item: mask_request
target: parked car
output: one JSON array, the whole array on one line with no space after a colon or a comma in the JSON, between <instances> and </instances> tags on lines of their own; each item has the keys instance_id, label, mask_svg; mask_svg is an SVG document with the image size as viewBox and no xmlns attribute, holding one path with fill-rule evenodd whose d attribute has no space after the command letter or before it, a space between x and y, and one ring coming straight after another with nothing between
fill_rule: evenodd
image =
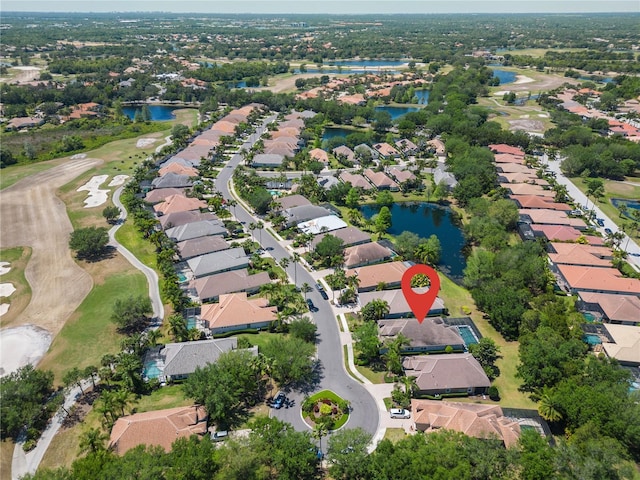
<instances>
[{"instance_id":1,"label":"parked car","mask_svg":"<svg viewBox=\"0 0 640 480\"><path fill-rule=\"evenodd\" d=\"M604 219L600 218L596 218L596 221L599 226L604 226Z\"/></svg>"},{"instance_id":2,"label":"parked car","mask_svg":"<svg viewBox=\"0 0 640 480\"><path fill-rule=\"evenodd\" d=\"M410 418L411 414L409 410L397 408L393 408L391 409L390 410L390 416L391 418L402 419L406 419Z\"/></svg>"},{"instance_id":3,"label":"parked car","mask_svg":"<svg viewBox=\"0 0 640 480\"><path fill-rule=\"evenodd\" d=\"M315 286L318 291L324 300L328 300L328 295L323 287L320 283L316 283Z\"/></svg>"},{"instance_id":4,"label":"parked car","mask_svg":"<svg viewBox=\"0 0 640 480\"><path fill-rule=\"evenodd\" d=\"M211 434L211 437L212 441L217 442L226 440L228 437L228 431L216 431Z\"/></svg>"},{"instance_id":5,"label":"parked car","mask_svg":"<svg viewBox=\"0 0 640 480\"><path fill-rule=\"evenodd\" d=\"M318 310L318 308L316 307L311 299L307 299L306 302L310 311L313 312L317 312Z\"/></svg>"},{"instance_id":6,"label":"parked car","mask_svg":"<svg viewBox=\"0 0 640 480\"><path fill-rule=\"evenodd\" d=\"M605 234L610 235L612 234L612 230L608 228L605 228L604 230Z\"/></svg>"},{"instance_id":7,"label":"parked car","mask_svg":"<svg viewBox=\"0 0 640 480\"><path fill-rule=\"evenodd\" d=\"M279 409L283 406L286 399L284 392L279 391L281 392L278 392L273 401L272 406L275 409Z\"/></svg>"}]
</instances>

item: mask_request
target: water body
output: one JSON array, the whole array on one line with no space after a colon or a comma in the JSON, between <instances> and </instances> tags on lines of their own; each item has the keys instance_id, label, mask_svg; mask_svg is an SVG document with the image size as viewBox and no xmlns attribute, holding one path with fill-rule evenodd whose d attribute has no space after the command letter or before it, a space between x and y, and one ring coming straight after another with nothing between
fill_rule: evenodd
<instances>
[{"instance_id":1,"label":"water body","mask_svg":"<svg viewBox=\"0 0 640 480\"><path fill-rule=\"evenodd\" d=\"M492 69L494 76L499 78L500 82L500 85L503 85L515 82L517 74L515 72L498 69Z\"/></svg>"},{"instance_id":2,"label":"water body","mask_svg":"<svg viewBox=\"0 0 640 480\"><path fill-rule=\"evenodd\" d=\"M421 109L418 107L407 107L389 106L385 105L383 106L379 106L375 107L375 111L387 111L391 116L391 120L395 120L410 112L415 112Z\"/></svg>"},{"instance_id":3,"label":"water body","mask_svg":"<svg viewBox=\"0 0 640 480\"><path fill-rule=\"evenodd\" d=\"M429 90L415 90L414 95L418 100L418 104L423 105L428 105L429 95L430 94Z\"/></svg>"},{"instance_id":4,"label":"water body","mask_svg":"<svg viewBox=\"0 0 640 480\"><path fill-rule=\"evenodd\" d=\"M456 225L452 210L431 203L421 202L414 202L394 204L390 209L392 216L392 226L388 233L396 236L404 231L410 231L425 239L434 233L440 240L442 251L439 268L451 278L457 281L461 281L466 263L462 250L465 244L465 240L460 227ZM370 218L380 210L375 206L365 206L360 209L366 218Z\"/></svg>"},{"instance_id":5,"label":"water body","mask_svg":"<svg viewBox=\"0 0 640 480\"><path fill-rule=\"evenodd\" d=\"M328 62L328 65L331 66L355 67L371 68L386 67L399 67L409 62L398 60L345 60L343 61Z\"/></svg>"},{"instance_id":6,"label":"water body","mask_svg":"<svg viewBox=\"0 0 640 480\"><path fill-rule=\"evenodd\" d=\"M323 133L322 140L328 140L337 137L346 137L346 136L357 132L353 130L337 127L331 128L326 128Z\"/></svg>"},{"instance_id":7,"label":"water body","mask_svg":"<svg viewBox=\"0 0 640 480\"><path fill-rule=\"evenodd\" d=\"M159 105L148 106L151 114L151 121L166 121L171 120L175 118L173 111L180 107L174 107ZM132 120L135 118L136 112L140 111L141 113L142 107L123 107L122 109L124 114L128 116Z\"/></svg>"},{"instance_id":8,"label":"water body","mask_svg":"<svg viewBox=\"0 0 640 480\"><path fill-rule=\"evenodd\" d=\"M638 200L621 199L617 198L612 198L611 201L614 207L618 208L622 204L626 204L627 208L627 213L626 211L625 216L629 218L633 218L631 214L632 210L640 210L640 201Z\"/></svg>"},{"instance_id":9,"label":"water body","mask_svg":"<svg viewBox=\"0 0 640 480\"><path fill-rule=\"evenodd\" d=\"M246 81L238 81L236 82L231 82L227 84L227 87L230 88L246 88L247 86L247 85Z\"/></svg>"}]
</instances>

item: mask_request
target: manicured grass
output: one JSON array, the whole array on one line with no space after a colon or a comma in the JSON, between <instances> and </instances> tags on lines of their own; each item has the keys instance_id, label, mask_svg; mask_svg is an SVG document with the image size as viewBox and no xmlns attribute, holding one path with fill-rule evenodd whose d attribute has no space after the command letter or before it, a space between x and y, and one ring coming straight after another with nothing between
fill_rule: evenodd
<instances>
[{"instance_id":1,"label":"manicured grass","mask_svg":"<svg viewBox=\"0 0 640 480\"><path fill-rule=\"evenodd\" d=\"M90 365L99 365L102 356L108 353L116 354L120 349L120 341L122 337L116 330L116 325L110 320L114 300L128 296L147 295L147 284L146 279L142 273L127 269L105 277L103 283L96 283L92 290L55 338L48 352L40 364L39 368L52 370L55 375L56 382L60 384L63 374L72 367L83 368ZM115 259L102 261L111 262Z\"/></svg>"},{"instance_id":2,"label":"manicured grass","mask_svg":"<svg viewBox=\"0 0 640 480\"><path fill-rule=\"evenodd\" d=\"M356 365L358 372L364 376L374 384L381 384L385 383L384 379L385 371L375 371L369 367Z\"/></svg>"},{"instance_id":3,"label":"manicured grass","mask_svg":"<svg viewBox=\"0 0 640 480\"><path fill-rule=\"evenodd\" d=\"M0 276L0 283L12 283L16 290L8 297L3 297L0 303L9 303L10 307L7 313L0 317L0 326L3 328L11 325L18 317L28 304L31 298L32 291L30 286L25 277L24 273L31 254L31 249L27 247L17 247L8 249L0 250L0 261L9 262L10 271Z\"/></svg>"},{"instance_id":4,"label":"manicured grass","mask_svg":"<svg viewBox=\"0 0 640 480\"><path fill-rule=\"evenodd\" d=\"M316 402L322 399L327 399L335 403L344 402L342 398L331 390L323 390L309 397L309 401ZM348 411L342 415L333 425L333 430L336 430L343 426L347 421L349 417Z\"/></svg>"},{"instance_id":5,"label":"manicured grass","mask_svg":"<svg viewBox=\"0 0 640 480\"><path fill-rule=\"evenodd\" d=\"M10 474L11 470L13 453L15 444L9 440L5 440L0 442L0 472L2 472L2 477L7 479L11 478Z\"/></svg>"},{"instance_id":6,"label":"manicured grass","mask_svg":"<svg viewBox=\"0 0 640 480\"><path fill-rule=\"evenodd\" d=\"M127 219L124 224L120 227L116 233L115 238L137 258L144 264L154 269L157 269L157 260L155 248L148 240L144 239L142 235L135 227L131 219Z\"/></svg>"},{"instance_id":7,"label":"manicured grass","mask_svg":"<svg viewBox=\"0 0 640 480\"><path fill-rule=\"evenodd\" d=\"M535 403L517 389L521 382L516 376L516 367L519 362L518 347L518 342L507 342L484 317L482 313L478 311L470 294L466 289L456 284L443 274L440 274L441 284L440 296L449 310L449 314L453 317L470 316L482 335L492 339L500 349L501 358L496 363L500 371L500 375L493 383L499 390L501 398L500 404L505 407L522 408L535 408ZM465 312L471 312L468 316Z\"/></svg>"},{"instance_id":8,"label":"manicured grass","mask_svg":"<svg viewBox=\"0 0 640 480\"><path fill-rule=\"evenodd\" d=\"M404 429L400 428L387 428L385 434L384 439L389 440L394 444L399 441L404 439L407 435Z\"/></svg>"},{"instance_id":9,"label":"manicured grass","mask_svg":"<svg viewBox=\"0 0 640 480\"><path fill-rule=\"evenodd\" d=\"M15 165L2 169L2 175L0 175L0 190L8 187L25 177L50 169L69 159L68 158L48 161L25 165Z\"/></svg>"},{"instance_id":10,"label":"manicured grass","mask_svg":"<svg viewBox=\"0 0 640 480\"><path fill-rule=\"evenodd\" d=\"M182 385L179 384L162 387L154 391L149 395L142 396L135 402L131 406L132 412L139 413L156 410L174 408L184 406L193 405L193 400L185 397L183 390Z\"/></svg>"},{"instance_id":11,"label":"manicured grass","mask_svg":"<svg viewBox=\"0 0 640 480\"><path fill-rule=\"evenodd\" d=\"M251 345L258 346L259 350L263 349L270 340L274 338L283 335L275 333L268 332L261 332L254 335L248 334L244 334L238 335L238 338L244 338L249 341Z\"/></svg>"}]
</instances>

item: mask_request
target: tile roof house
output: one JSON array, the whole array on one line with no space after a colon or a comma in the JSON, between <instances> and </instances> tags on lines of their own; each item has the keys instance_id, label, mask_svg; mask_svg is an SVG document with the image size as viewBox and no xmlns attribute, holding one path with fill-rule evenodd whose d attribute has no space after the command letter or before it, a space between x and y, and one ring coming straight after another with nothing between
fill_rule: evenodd
<instances>
[{"instance_id":1,"label":"tile roof house","mask_svg":"<svg viewBox=\"0 0 640 480\"><path fill-rule=\"evenodd\" d=\"M324 231L330 232L331 231L341 229L347 227L347 223L335 215L332 214L303 222L297 224L297 228L304 233L308 233L316 235Z\"/></svg>"},{"instance_id":2,"label":"tile roof house","mask_svg":"<svg viewBox=\"0 0 640 480\"><path fill-rule=\"evenodd\" d=\"M192 271L195 278L198 278L218 273L246 268L249 264L249 259L246 255L242 247L237 247L226 250L211 253L187 260L187 264Z\"/></svg>"},{"instance_id":3,"label":"tile roof house","mask_svg":"<svg viewBox=\"0 0 640 480\"><path fill-rule=\"evenodd\" d=\"M237 349L237 338L231 338L202 340L176 343L170 343L152 348L145 354L144 365L154 364L159 373L151 377L163 382L170 382L185 379L197 369L216 362L222 353Z\"/></svg>"},{"instance_id":4,"label":"tile roof house","mask_svg":"<svg viewBox=\"0 0 640 480\"><path fill-rule=\"evenodd\" d=\"M409 341L409 345L402 347L402 354L408 354L426 352L443 352L449 345L456 351L465 351L465 344L456 326L448 326L441 317L427 317L421 324L414 318L390 320L381 320L378 322L379 328L379 336L382 341L395 338L400 334L404 335Z\"/></svg>"},{"instance_id":5,"label":"tile roof house","mask_svg":"<svg viewBox=\"0 0 640 480\"><path fill-rule=\"evenodd\" d=\"M418 149L417 145L410 140L406 139L400 139L395 142L396 149L407 155L413 155L417 153L419 149Z\"/></svg>"},{"instance_id":6,"label":"tile roof house","mask_svg":"<svg viewBox=\"0 0 640 480\"><path fill-rule=\"evenodd\" d=\"M246 292L252 294L258 292L261 286L272 282L267 272L261 272L250 275L247 269L240 269L207 276L193 280L189 288L195 291L198 297L202 303L218 301L220 295L241 292Z\"/></svg>"},{"instance_id":7,"label":"tile roof house","mask_svg":"<svg viewBox=\"0 0 640 480\"><path fill-rule=\"evenodd\" d=\"M512 173L531 174L532 170L527 166L521 164L513 163L503 163L495 165L499 176L502 173Z\"/></svg>"},{"instance_id":8,"label":"tile roof house","mask_svg":"<svg viewBox=\"0 0 640 480\"><path fill-rule=\"evenodd\" d=\"M355 227L349 226L347 227L332 231L331 234L332 235L343 240L343 245L346 246L359 245L371 242L371 236ZM310 249L315 249L315 246L324 238L326 234L320 234L315 236L310 245Z\"/></svg>"},{"instance_id":9,"label":"tile roof house","mask_svg":"<svg viewBox=\"0 0 640 480\"><path fill-rule=\"evenodd\" d=\"M556 225L531 225L531 228L536 237L543 237L550 241L569 242L576 242L579 238L583 236L582 232L570 226ZM594 236L584 236L590 245L595 245L600 246L604 245L604 240L602 237Z\"/></svg>"},{"instance_id":10,"label":"tile roof house","mask_svg":"<svg viewBox=\"0 0 640 480\"><path fill-rule=\"evenodd\" d=\"M363 155L370 154L372 159L376 161L379 157L379 155L378 151L372 148L368 145L364 143L363 143L354 147L354 152L356 155L356 157L362 157Z\"/></svg>"},{"instance_id":11,"label":"tile roof house","mask_svg":"<svg viewBox=\"0 0 640 480\"><path fill-rule=\"evenodd\" d=\"M543 209L519 209L519 213L521 218L520 222L527 223L554 225L561 225L574 227L579 230L585 230L587 227L586 223L581 219L568 217L566 213L562 211Z\"/></svg>"},{"instance_id":12,"label":"tile roof house","mask_svg":"<svg viewBox=\"0 0 640 480\"><path fill-rule=\"evenodd\" d=\"M366 191L371 190L374 188L368 180L363 176L359 174L355 174L345 171L339 174L339 179L344 183L349 183L352 187L356 188L360 188Z\"/></svg>"},{"instance_id":13,"label":"tile roof house","mask_svg":"<svg viewBox=\"0 0 640 480\"><path fill-rule=\"evenodd\" d=\"M614 342L603 342L602 346L606 354L611 358L615 358L621 365L638 367L640 364L640 328L636 326L604 324L604 327Z\"/></svg>"},{"instance_id":14,"label":"tile roof house","mask_svg":"<svg viewBox=\"0 0 640 480\"><path fill-rule=\"evenodd\" d=\"M513 163L518 164L525 165L524 157L510 154L503 153L499 153L494 155L494 159L496 163Z\"/></svg>"},{"instance_id":15,"label":"tile roof house","mask_svg":"<svg viewBox=\"0 0 640 480\"><path fill-rule=\"evenodd\" d=\"M153 206L155 212L160 215L167 215L173 213L207 208L207 204L205 201L176 194L177 195L172 195L166 198L164 202L159 203Z\"/></svg>"},{"instance_id":16,"label":"tile roof house","mask_svg":"<svg viewBox=\"0 0 640 480\"><path fill-rule=\"evenodd\" d=\"M145 202L152 204L156 204L166 200L169 196L176 195L180 195L185 196L185 190L182 188L162 188L158 189L154 189L148 192L145 197Z\"/></svg>"},{"instance_id":17,"label":"tile roof house","mask_svg":"<svg viewBox=\"0 0 640 480\"><path fill-rule=\"evenodd\" d=\"M257 329L268 328L276 319L277 307L273 306L269 306L269 301L264 298L247 299L247 292L238 292L240 293L224 294L219 296L219 303L210 304L206 304L201 307L201 319L213 335L236 330L250 329L251 328Z\"/></svg>"},{"instance_id":18,"label":"tile roof house","mask_svg":"<svg viewBox=\"0 0 640 480\"><path fill-rule=\"evenodd\" d=\"M382 264L372 265L351 269L346 272L347 276L357 275L359 279L358 292L365 292L375 290L380 284L384 284L386 289L399 288L403 274L410 267L402 261L398 261Z\"/></svg>"},{"instance_id":19,"label":"tile roof house","mask_svg":"<svg viewBox=\"0 0 640 480\"><path fill-rule=\"evenodd\" d=\"M217 220L218 218L213 212L201 212L197 210L188 210L186 211L180 211L160 216L158 219L162 228L166 229L183 225L189 223L207 220Z\"/></svg>"},{"instance_id":20,"label":"tile roof house","mask_svg":"<svg viewBox=\"0 0 640 480\"><path fill-rule=\"evenodd\" d=\"M548 209L568 212L573 208L565 203L554 202L552 197L544 197L536 195L510 195L509 198L515 202L519 209Z\"/></svg>"},{"instance_id":21,"label":"tile roof house","mask_svg":"<svg viewBox=\"0 0 640 480\"><path fill-rule=\"evenodd\" d=\"M528 183L504 183L499 185L514 195L532 195L544 197L548 197L552 200L555 196L555 192L552 190L544 190L541 186L537 185L533 185Z\"/></svg>"},{"instance_id":22,"label":"tile roof house","mask_svg":"<svg viewBox=\"0 0 640 480\"><path fill-rule=\"evenodd\" d=\"M180 175L186 175L190 177L197 177L199 174L198 170L191 166L185 166L175 162L174 162L162 167L158 172L161 177L169 173L174 173Z\"/></svg>"},{"instance_id":23,"label":"tile roof house","mask_svg":"<svg viewBox=\"0 0 640 480\"><path fill-rule=\"evenodd\" d=\"M381 158L396 158L400 157L400 152L395 148L389 144L385 142L381 142L373 145L373 149L377 151Z\"/></svg>"},{"instance_id":24,"label":"tile roof house","mask_svg":"<svg viewBox=\"0 0 640 480\"><path fill-rule=\"evenodd\" d=\"M152 184L154 188L178 188L191 187L193 183L190 177L191 176L178 174L170 172L160 177L158 177L152 180Z\"/></svg>"},{"instance_id":25,"label":"tile roof house","mask_svg":"<svg viewBox=\"0 0 640 480\"><path fill-rule=\"evenodd\" d=\"M504 416L501 407L497 405L477 404L456 402L412 399L411 408L416 430L429 433L441 429L446 429L460 432L471 437L484 439L497 438L501 440L507 448L513 447L517 444L520 434L520 425L515 421Z\"/></svg>"},{"instance_id":26,"label":"tile roof house","mask_svg":"<svg viewBox=\"0 0 640 480\"><path fill-rule=\"evenodd\" d=\"M205 236L192 239L190 239L177 243L178 254L182 260L185 260L205 254L223 250L230 248L229 244L220 236Z\"/></svg>"},{"instance_id":27,"label":"tile roof house","mask_svg":"<svg viewBox=\"0 0 640 480\"><path fill-rule=\"evenodd\" d=\"M117 420L112 429L109 444L109 448L119 455L123 455L128 451L139 445L160 446L166 451L170 451L173 443L179 438L187 438L194 434L203 435L207 432L207 415L203 406L191 406L152 411L121 417Z\"/></svg>"},{"instance_id":28,"label":"tile roof house","mask_svg":"<svg viewBox=\"0 0 640 480\"><path fill-rule=\"evenodd\" d=\"M398 184L383 172L377 172L370 169L364 170L364 176L379 190L383 190L398 191L400 187Z\"/></svg>"},{"instance_id":29,"label":"tile roof house","mask_svg":"<svg viewBox=\"0 0 640 480\"><path fill-rule=\"evenodd\" d=\"M287 226L290 226L318 218L327 216L333 213L322 207L314 205L300 205L302 206L292 207L283 211Z\"/></svg>"},{"instance_id":30,"label":"tile roof house","mask_svg":"<svg viewBox=\"0 0 640 480\"><path fill-rule=\"evenodd\" d=\"M333 153L336 157L340 159L344 159L351 162L355 161L355 152L345 145L341 145L333 149Z\"/></svg>"},{"instance_id":31,"label":"tile roof house","mask_svg":"<svg viewBox=\"0 0 640 480\"><path fill-rule=\"evenodd\" d=\"M478 361L469 352L463 353L439 354L419 356L408 356L403 359L403 366L406 376L415 376L420 394L429 395L453 393L467 393L471 395L484 394L492 384Z\"/></svg>"},{"instance_id":32,"label":"tile roof house","mask_svg":"<svg viewBox=\"0 0 640 480\"><path fill-rule=\"evenodd\" d=\"M346 268L350 269L381 262L390 259L393 253L392 251L376 242L371 242L363 244L348 247L344 250L345 266Z\"/></svg>"},{"instance_id":33,"label":"tile roof house","mask_svg":"<svg viewBox=\"0 0 640 480\"><path fill-rule=\"evenodd\" d=\"M450 172L446 170L446 166L439 163L433 173L433 180L436 185L443 184L449 188L449 189L453 189L458 183L454 175Z\"/></svg>"},{"instance_id":34,"label":"tile roof house","mask_svg":"<svg viewBox=\"0 0 640 480\"><path fill-rule=\"evenodd\" d=\"M363 307L370 302L377 299L386 301L389 306L389 313L384 317L388 319L414 317L414 315L405 298L401 289L388 290L365 292L358 294L358 304ZM439 297L437 297L426 316L442 315L446 314L446 309L443 300ZM413 288L416 293L421 294L429 290L429 287Z\"/></svg>"},{"instance_id":35,"label":"tile roof house","mask_svg":"<svg viewBox=\"0 0 640 480\"><path fill-rule=\"evenodd\" d=\"M298 194L283 196L276 199L274 201L275 204L279 205L279 208L284 210L295 207L307 205L312 205L312 202L305 197Z\"/></svg>"},{"instance_id":36,"label":"tile roof house","mask_svg":"<svg viewBox=\"0 0 640 480\"><path fill-rule=\"evenodd\" d=\"M563 265L561 264L557 266L557 271L571 293L585 292L608 293L622 295L640 295L640 280L632 278L625 278L617 269L613 268L588 267L572 265Z\"/></svg>"},{"instance_id":37,"label":"tile roof house","mask_svg":"<svg viewBox=\"0 0 640 480\"><path fill-rule=\"evenodd\" d=\"M206 236L215 235L225 236L228 235L228 231L221 220L204 220L185 224L165 230L166 236L177 242L180 242Z\"/></svg>"},{"instance_id":38,"label":"tile roof house","mask_svg":"<svg viewBox=\"0 0 640 480\"><path fill-rule=\"evenodd\" d=\"M309 151L309 155L311 159L321 162L326 165L329 163L329 160L327 152L319 148L316 148Z\"/></svg>"},{"instance_id":39,"label":"tile roof house","mask_svg":"<svg viewBox=\"0 0 640 480\"><path fill-rule=\"evenodd\" d=\"M397 167L391 167L389 170L389 175L393 178L399 183L401 184L407 181L412 181L416 179L416 176L412 172L408 170L404 170Z\"/></svg>"},{"instance_id":40,"label":"tile roof house","mask_svg":"<svg viewBox=\"0 0 640 480\"><path fill-rule=\"evenodd\" d=\"M610 323L628 325L638 325L640 322L640 298L632 295L620 295L590 292L578 292L579 300L579 308L584 311L594 311L602 315L602 321Z\"/></svg>"},{"instance_id":41,"label":"tile roof house","mask_svg":"<svg viewBox=\"0 0 640 480\"><path fill-rule=\"evenodd\" d=\"M283 162L286 154L274 153L263 153L261 154L256 154L253 159L251 165L255 167L272 167L274 168L280 166Z\"/></svg>"},{"instance_id":42,"label":"tile roof house","mask_svg":"<svg viewBox=\"0 0 640 480\"><path fill-rule=\"evenodd\" d=\"M488 144L489 149L495 153L509 154L519 156L524 156L525 152L519 147L516 147L505 144Z\"/></svg>"},{"instance_id":43,"label":"tile roof house","mask_svg":"<svg viewBox=\"0 0 640 480\"><path fill-rule=\"evenodd\" d=\"M552 264L561 264L605 267L612 267L613 252L610 248L579 244L580 243L567 243L551 242L547 247L548 255L549 259Z\"/></svg>"},{"instance_id":44,"label":"tile roof house","mask_svg":"<svg viewBox=\"0 0 640 480\"><path fill-rule=\"evenodd\" d=\"M439 139L434 139L427 142L427 144L434 150L437 156L442 157L446 156L446 149L445 145L443 141Z\"/></svg>"}]
</instances>

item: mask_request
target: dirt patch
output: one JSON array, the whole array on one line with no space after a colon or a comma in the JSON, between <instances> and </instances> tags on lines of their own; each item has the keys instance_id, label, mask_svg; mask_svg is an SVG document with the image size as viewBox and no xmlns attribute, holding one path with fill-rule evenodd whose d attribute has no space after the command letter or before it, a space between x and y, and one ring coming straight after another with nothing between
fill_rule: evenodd
<instances>
[{"instance_id":1,"label":"dirt patch","mask_svg":"<svg viewBox=\"0 0 640 480\"><path fill-rule=\"evenodd\" d=\"M254 90L269 90L275 93L281 93L285 92L296 91L295 82L298 79L302 79L315 78L320 77L328 74L324 73L306 73L308 74L303 74L277 79L275 84L270 86L256 89Z\"/></svg>"},{"instance_id":2,"label":"dirt patch","mask_svg":"<svg viewBox=\"0 0 640 480\"><path fill-rule=\"evenodd\" d=\"M503 85L504 86L498 87L502 90L517 92L523 92L527 91L534 92L542 92L552 90L559 87L565 83L576 85L580 83L578 80L554 74L549 74L531 71L524 74L518 74L518 79L515 83Z\"/></svg>"},{"instance_id":3,"label":"dirt patch","mask_svg":"<svg viewBox=\"0 0 640 480\"><path fill-rule=\"evenodd\" d=\"M32 250L32 256L25 269L25 277L32 290L31 301L16 320L15 325L30 324L45 329L54 337L92 288L92 280L89 274L75 263L68 248L68 242L72 227L64 204L56 195L56 190L102 162L102 160L88 158L68 161L61 165L25 178L0 192L0 216L3 224L0 233L0 244L4 247L29 246Z\"/></svg>"},{"instance_id":4,"label":"dirt patch","mask_svg":"<svg viewBox=\"0 0 640 480\"><path fill-rule=\"evenodd\" d=\"M544 132L544 126L543 122L536 120L524 119L519 120L509 120L510 130L521 130L533 132Z\"/></svg>"}]
</instances>

